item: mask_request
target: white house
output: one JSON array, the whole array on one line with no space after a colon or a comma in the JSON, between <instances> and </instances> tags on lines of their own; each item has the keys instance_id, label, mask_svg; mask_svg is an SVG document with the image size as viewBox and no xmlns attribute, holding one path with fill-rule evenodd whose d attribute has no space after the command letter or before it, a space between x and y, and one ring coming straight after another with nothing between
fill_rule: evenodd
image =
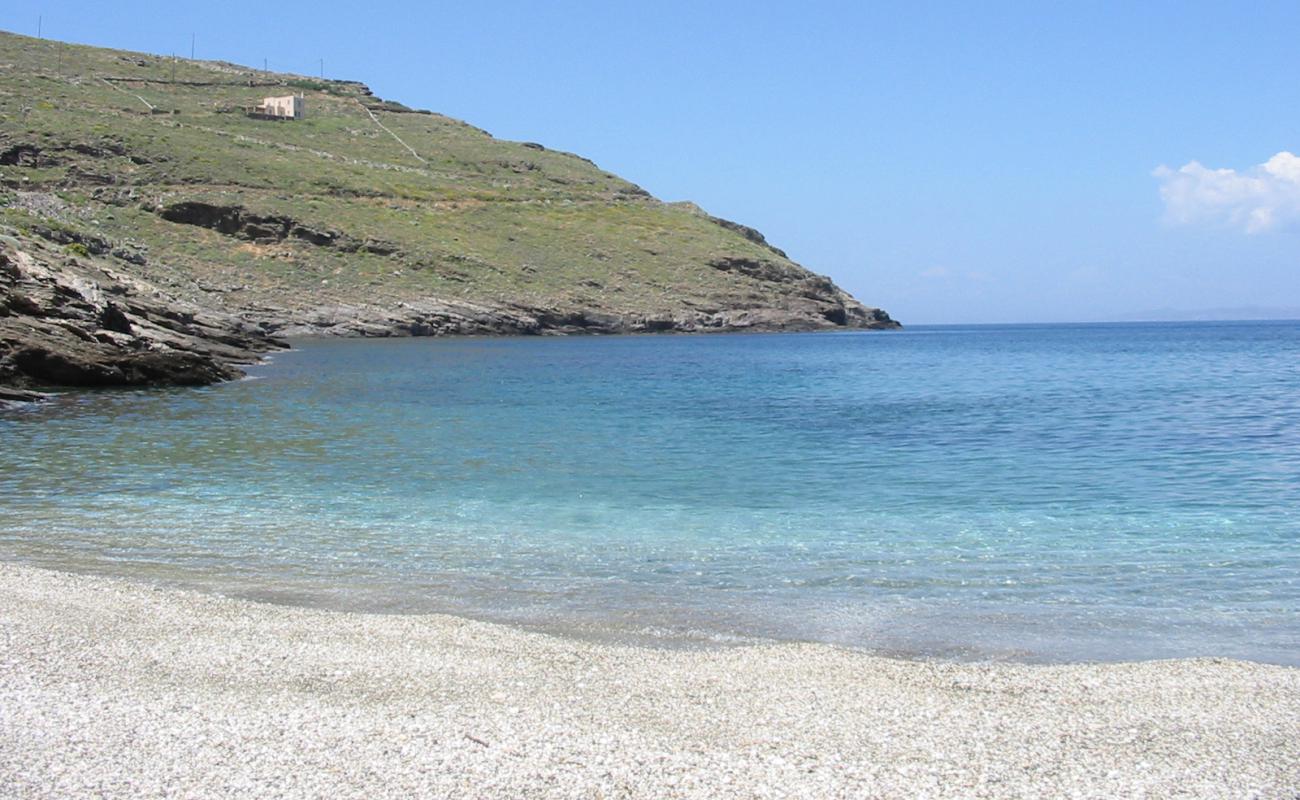
<instances>
[{"instance_id":1,"label":"white house","mask_svg":"<svg viewBox=\"0 0 1300 800\"><path fill-rule=\"evenodd\" d=\"M255 108L253 113L258 116L279 119L302 119L305 115L305 98L301 95L288 95L290 96L267 97L259 104Z\"/></svg>"}]
</instances>

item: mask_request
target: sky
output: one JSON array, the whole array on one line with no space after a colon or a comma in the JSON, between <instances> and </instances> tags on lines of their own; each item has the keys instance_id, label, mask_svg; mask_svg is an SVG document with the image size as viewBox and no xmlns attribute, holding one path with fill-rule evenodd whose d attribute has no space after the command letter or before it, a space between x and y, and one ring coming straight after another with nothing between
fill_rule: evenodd
<instances>
[{"instance_id":1,"label":"sky","mask_svg":"<svg viewBox=\"0 0 1300 800\"><path fill-rule=\"evenodd\" d=\"M363 81L378 95L466 120L504 139L534 141L583 155L667 200L693 200L711 213L756 227L796 260L906 323L1060 322L1203 314L1300 316L1300 3L870 3L657 2L271 3L9 2L0 7L0 27L67 41L186 56L194 36L195 56L311 74Z\"/></svg>"}]
</instances>

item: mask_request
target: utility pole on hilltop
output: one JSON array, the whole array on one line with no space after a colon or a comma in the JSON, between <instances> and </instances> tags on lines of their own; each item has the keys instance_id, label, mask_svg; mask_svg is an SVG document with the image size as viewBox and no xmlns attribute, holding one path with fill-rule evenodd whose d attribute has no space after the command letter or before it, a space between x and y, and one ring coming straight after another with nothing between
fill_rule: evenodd
<instances>
[{"instance_id":1,"label":"utility pole on hilltop","mask_svg":"<svg viewBox=\"0 0 1300 800\"><path fill-rule=\"evenodd\" d=\"M43 39L43 16L38 15L38 39Z\"/></svg>"},{"instance_id":2,"label":"utility pole on hilltop","mask_svg":"<svg viewBox=\"0 0 1300 800\"><path fill-rule=\"evenodd\" d=\"M190 57L193 61L195 57L195 40L196 34L192 32L191 41L191 55Z\"/></svg>"},{"instance_id":3,"label":"utility pole on hilltop","mask_svg":"<svg viewBox=\"0 0 1300 800\"><path fill-rule=\"evenodd\" d=\"M320 60L320 77L323 82L324 79L323 62L323 58L321 59Z\"/></svg>"}]
</instances>

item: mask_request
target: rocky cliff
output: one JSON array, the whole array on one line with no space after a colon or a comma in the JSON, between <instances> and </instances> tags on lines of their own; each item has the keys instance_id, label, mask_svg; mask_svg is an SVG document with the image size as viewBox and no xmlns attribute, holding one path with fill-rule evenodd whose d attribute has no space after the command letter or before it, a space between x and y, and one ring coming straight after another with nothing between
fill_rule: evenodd
<instances>
[{"instance_id":1,"label":"rocky cliff","mask_svg":"<svg viewBox=\"0 0 1300 800\"><path fill-rule=\"evenodd\" d=\"M24 242L12 236L0 235L0 401L24 401L40 396L24 386L78 386L202 385L240 376L238 365L253 362L265 351L282 345L240 318L207 309L170 296L120 270L111 258L95 257L80 243L62 249L40 240Z\"/></svg>"},{"instance_id":2,"label":"rocky cliff","mask_svg":"<svg viewBox=\"0 0 1300 800\"><path fill-rule=\"evenodd\" d=\"M280 337L317 334L366 336L896 328L886 312L860 304L831 281L794 263L754 229L709 215L691 203L665 203L580 157L534 143L501 141L463 122L377 98L362 84L262 72L230 64L179 60L0 34L0 385L202 383L227 378ZM308 117L293 122L253 119L244 112L265 95L304 94Z\"/></svg>"}]
</instances>

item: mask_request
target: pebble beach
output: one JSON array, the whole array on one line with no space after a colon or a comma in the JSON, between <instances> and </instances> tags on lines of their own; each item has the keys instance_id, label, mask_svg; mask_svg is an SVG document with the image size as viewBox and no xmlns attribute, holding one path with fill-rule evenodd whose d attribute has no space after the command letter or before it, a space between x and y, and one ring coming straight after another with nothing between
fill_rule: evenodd
<instances>
[{"instance_id":1,"label":"pebble beach","mask_svg":"<svg viewBox=\"0 0 1300 800\"><path fill-rule=\"evenodd\" d=\"M591 643L440 615L368 615L269 605L132 582L0 564L0 797L13 798L84 797L536 797L549 798L782 797L1205 797L1295 798L1300 779L1300 669L1214 659L1067 665L909 661L814 644L780 644L699 650L673 650Z\"/></svg>"}]
</instances>

